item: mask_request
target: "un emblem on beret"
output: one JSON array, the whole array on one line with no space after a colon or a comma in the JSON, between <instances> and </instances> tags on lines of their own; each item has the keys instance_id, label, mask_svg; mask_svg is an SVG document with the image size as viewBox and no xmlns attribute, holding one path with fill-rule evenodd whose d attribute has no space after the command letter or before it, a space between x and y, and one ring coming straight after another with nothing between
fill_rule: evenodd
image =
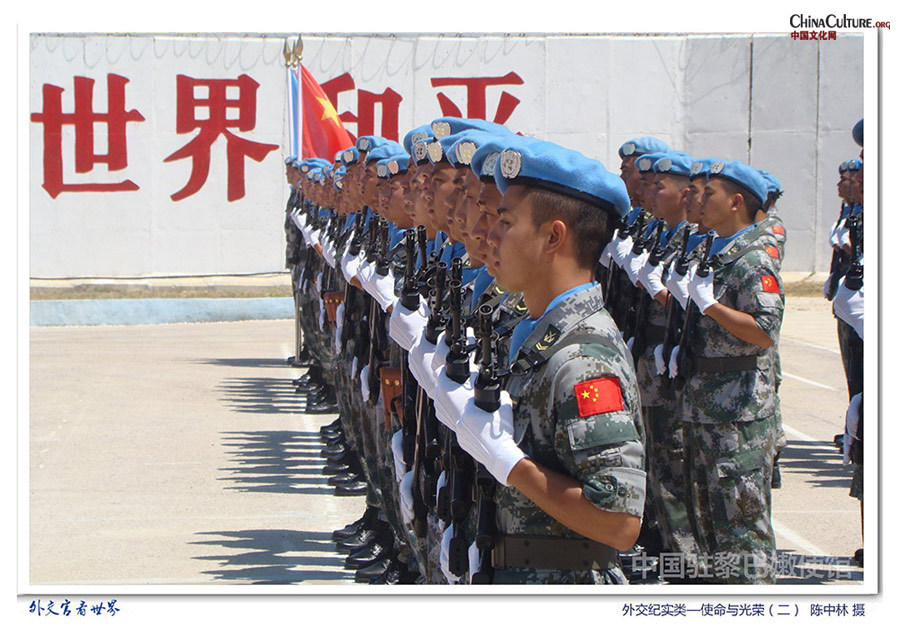
<instances>
[{"instance_id":1,"label":"un emblem on beret","mask_svg":"<svg viewBox=\"0 0 900 636\"><path fill-rule=\"evenodd\" d=\"M664 158L659 160L657 164L657 169L663 172L667 172L672 168L672 160L668 158Z\"/></svg>"},{"instance_id":2,"label":"un emblem on beret","mask_svg":"<svg viewBox=\"0 0 900 636\"><path fill-rule=\"evenodd\" d=\"M636 145L630 142L623 145L622 151L624 156L630 156L634 154L636 149Z\"/></svg>"},{"instance_id":3,"label":"un emblem on beret","mask_svg":"<svg viewBox=\"0 0 900 636\"><path fill-rule=\"evenodd\" d=\"M307 164L301 164L300 169L301 173L306 174L309 172L310 168L311 167Z\"/></svg>"},{"instance_id":4,"label":"un emblem on beret","mask_svg":"<svg viewBox=\"0 0 900 636\"><path fill-rule=\"evenodd\" d=\"M428 137L427 133L423 132L416 132L411 135L411 146L422 140Z\"/></svg>"},{"instance_id":5,"label":"un emblem on beret","mask_svg":"<svg viewBox=\"0 0 900 636\"><path fill-rule=\"evenodd\" d=\"M417 162L420 162L424 160L428 154L427 145L425 142L419 142L414 146L413 153L414 157Z\"/></svg>"},{"instance_id":6,"label":"un emblem on beret","mask_svg":"<svg viewBox=\"0 0 900 636\"><path fill-rule=\"evenodd\" d=\"M493 177L495 173L496 165L499 157L499 153L495 152L491 152L485 159L482 165L481 174Z\"/></svg>"},{"instance_id":7,"label":"un emblem on beret","mask_svg":"<svg viewBox=\"0 0 900 636\"><path fill-rule=\"evenodd\" d=\"M376 173L378 177L382 177L383 178L387 176L388 172L387 173L387 168L385 164L378 164L376 168Z\"/></svg>"},{"instance_id":8,"label":"un emblem on beret","mask_svg":"<svg viewBox=\"0 0 900 636\"><path fill-rule=\"evenodd\" d=\"M434 135L435 139L439 140L449 135L451 131L449 123L445 122L432 122L432 128Z\"/></svg>"},{"instance_id":9,"label":"un emblem on beret","mask_svg":"<svg viewBox=\"0 0 900 636\"><path fill-rule=\"evenodd\" d=\"M345 150L343 154L343 159L345 163L350 162L353 158L353 154L351 150Z\"/></svg>"},{"instance_id":10,"label":"un emblem on beret","mask_svg":"<svg viewBox=\"0 0 900 636\"><path fill-rule=\"evenodd\" d=\"M360 139L358 144L358 148L363 151L368 151L369 147L369 140L364 138Z\"/></svg>"},{"instance_id":11,"label":"un emblem on beret","mask_svg":"<svg viewBox=\"0 0 900 636\"><path fill-rule=\"evenodd\" d=\"M499 158L501 172L503 176L509 179L516 178L519 174L521 169L522 161L521 153L520 152L508 149L503 151Z\"/></svg>"},{"instance_id":12,"label":"un emblem on beret","mask_svg":"<svg viewBox=\"0 0 900 636\"><path fill-rule=\"evenodd\" d=\"M387 168L389 172L393 175L398 174L399 170L399 165L396 160L392 160L387 163Z\"/></svg>"},{"instance_id":13,"label":"un emblem on beret","mask_svg":"<svg viewBox=\"0 0 900 636\"><path fill-rule=\"evenodd\" d=\"M698 161L692 163L690 170L691 176L697 175L702 171L703 167L703 163Z\"/></svg>"},{"instance_id":14,"label":"un emblem on beret","mask_svg":"<svg viewBox=\"0 0 900 636\"><path fill-rule=\"evenodd\" d=\"M342 190L343 186L342 181L342 179L339 179L334 182L335 187Z\"/></svg>"},{"instance_id":15,"label":"un emblem on beret","mask_svg":"<svg viewBox=\"0 0 900 636\"><path fill-rule=\"evenodd\" d=\"M648 158L641 158L639 161L638 166L641 171L644 172L650 169L651 165L651 160Z\"/></svg>"},{"instance_id":16,"label":"un emblem on beret","mask_svg":"<svg viewBox=\"0 0 900 636\"><path fill-rule=\"evenodd\" d=\"M443 154L443 150L441 144L438 142L433 142L428 145L427 149L428 155L430 160L434 163L441 161Z\"/></svg>"},{"instance_id":17,"label":"un emblem on beret","mask_svg":"<svg viewBox=\"0 0 900 636\"><path fill-rule=\"evenodd\" d=\"M469 165L476 150L476 146L473 142L467 141L459 144L456 149L456 153L458 162L467 165Z\"/></svg>"},{"instance_id":18,"label":"un emblem on beret","mask_svg":"<svg viewBox=\"0 0 900 636\"><path fill-rule=\"evenodd\" d=\"M724 168L724 163L720 161L715 161L710 165L709 172L712 174L717 174L721 172Z\"/></svg>"}]
</instances>

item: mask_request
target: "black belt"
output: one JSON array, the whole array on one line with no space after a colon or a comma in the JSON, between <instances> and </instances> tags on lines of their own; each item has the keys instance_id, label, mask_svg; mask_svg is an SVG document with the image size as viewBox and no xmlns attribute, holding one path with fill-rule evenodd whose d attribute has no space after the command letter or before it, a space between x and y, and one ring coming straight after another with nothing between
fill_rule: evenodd
<instances>
[{"instance_id":1,"label":"black belt","mask_svg":"<svg viewBox=\"0 0 900 636\"><path fill-rule=\"evenodd\" d=\"M694 372L707 373L720 373L746 371L757 369L758 356L754 355L745 356L716 358L697 358L692 361L692 369Z\"/></svg>"},{"instance_id":2,"label":"black belt","mask_svg":"<svg viewBox=\"0 0 900 636\"><path fill-rule=\"evenodd\" d=\"M505 535L497 538L492 556L494 568L510 568L514 567L536 569L569 570L600 570L616 568L619 564L617 550L604 544L584 538L580 539L530 535Z\"/></svg>"}]
</instances>

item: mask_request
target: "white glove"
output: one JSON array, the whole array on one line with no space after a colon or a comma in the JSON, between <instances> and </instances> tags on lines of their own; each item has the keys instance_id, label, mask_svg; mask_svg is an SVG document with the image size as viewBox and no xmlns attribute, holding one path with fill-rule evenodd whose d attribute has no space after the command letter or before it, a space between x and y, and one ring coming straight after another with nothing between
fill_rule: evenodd
<instances>
[{"instance_id":1,"label":"white glove","mask_svg":"<svg viewBox=\"0 0 900 636\"><path fill-rule=\"evenodd\" d=\"M631 351L633 350L633 345L635 339L634 336L630 337L626 343L627 348Z\"/></svg>"},{"instance_id":2,"label":"white glove","mask_svg":"<svg viewBox=\"0 0 900 636\"><path fill-rule=\"evenodd\" d=\"M336 350L339 350L342 335L344 310L344 303L342 302L336 307L336 326L333 343Z\"/></svg>"},{"instance_id":3,"label":"white glove","mask_svg":"<svg viewBox=\"0 0 900 636\"><path fill-rule=\"evenodd\" d=\"M370 396L369 384L368 382L369 370L369 366L367 363L360 372L359 379L360 379L362 396L364 401L368 401Z\"/></svg>"},{"instance_id":4,"label":"white glove","mask_svg":"<svg viewBox=\"0 0 900 636\"><path fill-rule=\"evenodd\" d=\"M436 414L439 420L449 428L455 431L456 427L469 400L474 398L474 383L478 375L477 371L470 372L469 377L464 384L459 384L446 376L446 368L442 368L437 377L434 403Z\"/></svg>"},{"instance_id":5,"label":"white glove","mask_svg":"<svg viewBox=\"0 0 900 636\"><path fill-rule=\"evenodd\" d=\"M359 264L358 257L352 256L349 252L345 252L341 260L341 267L345 280L349 281L351 279L357 274Z\"/></svg>"},{"instance_id":6,"label":"white glove","mask_svg":"<svg viewBox=\"0 0 900 636\"><path fill-rule=\"evenodd\" d=\"M837 237L838 247L842 248L851 246L850 239L850 235L849 230L845 224L837 231Z\"/></svg>"},{"instance_id":7,"label":"white glove","mask_svg":"<svg viewBox=\"0 0 900 636\"><path fill-rule=\"evenodd\" d=\"M669 365L669 372L668 374L670 379L675 379L678 374L678 368L677 361L678 353L680 349L680 345L676 345L673 349L670 354Z\"/></svg>"},{"instance_id":8,"label":"white glove","mask_svg":"<svg viewBox=\"0 0 900 636\"><path fill-rule=\"evenodd\" d=\"M469 565L467 575L469 585L472 583L472 577L480 571L480 567L479 550L475 542L473 540L468 549L468 557Z\"/></svg>"},{"instance_id":9,"label":"white glove","mask_svg":"<svg viewBox=\"0 0 900 636\"><path fill-rule=\"evenodd\" d=\"M445 338L446 330L439 335L436 345L434 358L432 360L432 368L436 376L446 364L446 359L449 353L449 348ZM478 343L475 337L474 329L470 327L466 331L466 344L467 348L471 348ZM475 351L473 348L469 354L470 365L475 364Z\"/></svg>"},{"instance_id":10,"label":"white glove","mask_svg":"<svg viewBox=\"0 0 900 636\"><path fill-rule=\"evenodd\" d=\"M317 276L315 282L315 286L317 293L321 293L322 288L322 284L323 274L321 271Z\"/></svg>"},{"instance_id":11,"label":"white glove","mask_svg":"<svg viewBox=\"0 0 900 636\"><path fill-rule=\"evenodd\" d=\"M460 579L450 571L449 564L449 559L450 543L453 537L454 525L451 523L449 527L445 529L441 539L440 562L441 571L451 585L457 584Z\"/></svg>"},{"instance_id":12,"label":"white glove","mask_svg":"<svg viewBox=\"0 0 900 636\"><path fill-rule=\"evenodd\" d=\"M357 357L354 356L352 360L351 367L351 377L353 378L357 378L358 364L359 361Z\"/></svg>"},{"instance_id":13,"label":"white glove","mask_svg":"<svg viewBox=\"0 0 900 636\"><path fill-rule=\"evenodd\" d=\"M601 265L609 269L609 266L613 249L613 241L611 240L606 246L603 251L601 255L599 260Z\"/></svg>"},{"instance_id":14,"label":"white glove","mask_svg":"<svg viewBox=\"0 0 900 636\"><path fill-rule=\"evenodd\" d=\"M394 289L395 281L393 273L389 271L387 275L381 276L375 274L370 281L369 286L371 294L384 312L395 303L397 298L394 293Z\"/></svg>"},{"instance_id":15,"label":"white glove","mask_svg":"<svg viewBox=\"0 0 900 636\"><path fill-rule=\"evenodd\" d=\"M512 469L525 455L513 439L513 409L511 399L507 391L501 392L500 407L497 411L490 413L478 408L472 400L467 403L456 431L458 444L477 461L484 465L503 487L508 485L507 478Z\"/></svg>"},{"instance_id":16,"label":"white glove","mask_svg":"<svg viewBox=\"0 0 900 636\"><path fill-rule=\"evenodd\" d=\"M427 303L420 302L417 309L413 311L406 309L399 300L395 304L389 319L389 332L392 339L405 351L409 351L418 336L423 332L428 320Z\"/></svg>"},{"instance_id":17,"label":"white glove","mask_svg":"<svg viewBox=\"0 0 900 636\"><path fill-rule=\"evenodd\" d=\"M324 329L325 322L326 316L326 312L324 302L322 302L321 305L318 317L318 323L320 329Z\"/></svg>"},{"instance_id":18,"label":"white glove","mask_svg":"<svg viewBox=\"0 0 900 636\"><path fill-rule=\"evenodd\" d=\"M326 262L330 267L334 268L335 264L334 251L332 243L330 241L326 241L322 246L323 252L323 257Z\"/></svg>"},{"instance_id":19,"label":"white glove","mask_svg":"<svg viewBox=\"0 0 900 636\"><path fill-rule=\"evenodd\" d=\"M299 211L296 210L290 214L290 218L297 229L302 231L303 223L300 218Z\"/></svg>"},{"instance_id":20,"label":"white glove","mask_svg":"<svg viewBox=\"0 0 900 636\"><path fill-rule=\"evenodd\" d=\"M639 275L641 270L649 257L649 253L645 251L636 255L632 253L625 261L625 267L630 281L636 286L639 280Z\"/></svg>"},{"instance_id":21,"label":"white glove","mask_svg":"<svg viewBox=\"0 0 900 636\"><path fill-rule=\"evenodd\" d=\"M829 236L829 241L830 245L834 248L839 248L840 244L839 237L839 232L842 227L844 223L844 219L840 219L833 224Z\"/></svg>"},{"instance_id":22,"label":"white glove","mask_svg":"<svg viewBox=\"0 0 900 636\"><path fill-rule=\"evenodd\" d=\"M835 315L852 327L860 338L863 338L864 324L864 287L854 291L848 289L845 284L846 279L842 279L835 294L833 302L833 307Z\"/></svg>"},{"instance_id":23,"label":"white glove","mask_svg":"<svg viewBox=\"0 0 900 636\"><path fill-rule=\"evenodd\" d=\"M662 282L662 277L664 270L664 263L660 262L654 267L648 260L642 268L639 277L640 282L651 298L655 298L655 296L666 289L665 285Z\"/></svg>"},{"instance_id":24,"label":"white glove","mask_svg":"<svg viewBox=\"0 0 900 636\"><path fill-rule=\"evenodd\" d=\"M696 304L701 313L705 314L710 307L718 303L714 294L714 279L711 271L702 277L697 275L696 266L690 270L690 279L688 284L688 288L691 300Z\"/></svg>"},{"instance_id":25,"label":"white glove","mask_svg":"<svg viewBox=\"0 0 900 636\"><path fill-rule=\"evenodd\" d=\"M848 406L845 417L845 433L843 437L843 464L850 464L850 450L852 439L859 440L858 431L862 398L862 393L857 393L851 399Z\"/></svg>"},{"instance_id":26,"label":"white glove","mask_svg":"<svg viewBox=\"0 0 900 636\"><path fill-rule=\"evenodd\" d=\"M446 471L442 470L437 480L435 488L435 500L437 501L440 495L440 491L447 486L447 476Z\"/></svg>"},{"instance_id":27,"label":"white glove","mask_svg":"<svg viewBox=\"0 0 900 636\"><path fill-rule=\"evenodd\" d=\"M391 450L392 452L396 478L399 483L407 471L407 466L403 459L402 439L403 435L402 431L398 431L391 437Z\"/></svg>"},{"instance_id":28,"label":"white glove","mask_svg":"<svg viewBox=\"0 0 900 636\"><path fill-rule=\"evenodd\" d=\"M309 245L314 246L321 243L320 242L321 230L313 230L309 232L309 238L310 242Z\"/></svg>"},{"instance_id":29,"label":"white glove","mask_svg":"<svg viewBox=\"0 0 900 636\"><path fill-rule=\"evenodd\" d=\"M663 344L658 344L654 349L653 355L655 363L656 375L663 375L666 369L665 362L663 354Z\"/></svg>"},{"instance_id":30,"label":"white glove","mask_svg":"<svg viewBox=\"0 0 900 636\"><path fill-rule=\"evenodd\" d=\"M633 240L629 235L623 239L619 240L614 247L612 253L612 259L622 268L625 259L631 252L633 245Z\"/></svg>"},{"instance_id":31,"label":"white glove","mask_svg":"<svg viewBox=\"0 0 900 636\"><path fill-rule=\"evenodd\" d=\"M357 277L361 285L365 291L371 294L369 286L370 279L374 273L375 266L375 262L370 263L364 260L363 261L358 268Z\"/></svg>"},{"instance_id":32,"label":"white glove","mask_svg":"<svg viewBox=\"0 0 900 636\"><path fill-rule=\"evenodd\" d=\"M668 291L676 298L683 309L685 309L690 298L688 288L690 271L683 276L679 275L676 269L676 264L673 262L669 269L669 275L665 285Z\"/></svg>"},{"instance_id":33,"label":"white glove","mask_svg":"<svg viewBox=\"0 0 900 636\"><path fill-rule=\"evenodd\" d=\"M414 517L413 494L412 490L413 486L413 474L411 471L405 473L400 482L399 490L400 496L400 508L402 519L405 524L410 524Z\"/></svg>"},{"instance_id":34,"label":"white glove","mask_svg":"<svg viewBox=\"0 0 900 636\"><path fill-rule=\"evenodd\" d=\"M411 372L416 379L418 383L433 400L436 378L431 368L431 361L434 355L434 348L436 347L429 342L422 331L409 351L408 360L409 367Z\"/></svg>"}]
</instances>

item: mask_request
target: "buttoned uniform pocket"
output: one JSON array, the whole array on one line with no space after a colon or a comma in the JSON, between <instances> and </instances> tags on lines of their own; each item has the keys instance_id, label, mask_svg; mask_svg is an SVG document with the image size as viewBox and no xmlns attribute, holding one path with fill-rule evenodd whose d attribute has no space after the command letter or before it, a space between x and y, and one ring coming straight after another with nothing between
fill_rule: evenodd
<instances>
[{"instance_id":1,"label":"buttoned uniform pocket","mask_svg":"<svg viewBox=\"0 0 900 636\"><path fill-rule=\"evenodd\" d=\"M758 448L739 451L717 460L715 466L715 479L709 484L713 523L729 525L742 519L751 521L761 515L768 515L770 496L772 455L766 448Z\"/></svg>"}]
</instances>

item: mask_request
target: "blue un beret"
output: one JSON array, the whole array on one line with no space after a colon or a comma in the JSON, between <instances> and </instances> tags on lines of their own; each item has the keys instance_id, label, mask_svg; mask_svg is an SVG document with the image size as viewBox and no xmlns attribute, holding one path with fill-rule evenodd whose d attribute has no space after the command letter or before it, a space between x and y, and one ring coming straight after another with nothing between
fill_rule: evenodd
<instances>
[{"instance_id":1,"label":"blue un beret","mask_svg":"<svg viewBox=\"0 0 900 636\"><path fill-rule=\"evenodd\" d=\"M691 166L694 160L691 156L685 153L677 151L673 151L664 154L653 162L652 166L652 170L658 173L685 176L690 176L691 170ZM644 160L642 156L640 160Z\"/></svg>"},{"instance_id":2,"label":"blue un beret","mask_svg":"<svg viewBox=\"0 0 900 636\"><path fill-rule=\"evenodd\" d=\"M739 161L712 161L706 170L707 178L719 177L727 179L739 185L758 197L760 202L766 202L768 191L766 182L757 170Z\"/></svg>"},{"instance_id":3,"label":"blue un beret","mask_svg":"<svg viewBox=\"0 0 900 636\"><path fill-rule=\"evenodd\" d=\"M760 169L757 170L767 184L767 195L778 194L783 194L782 186L779 180L773 175L767 171Z\"/></svg>"},{"instance_id":4,"label":"blue un beret","mask_svg":"<svg viewBox=\"0 0 900 636\"><path fill-rule=\"evenodd\" d=\"M410 156L406 153L400 153L387 159L386 165L390 176L406 173L408 170Z\"/></svg>"},{"instance_id":5,"label":"blue un beret","mask_svg":"<svg viewBox=\"0 0 900 636\"><path fill-rule=\"evenodd\" d=\"M668 152L653 152L636 157L634 165L638 170L639 172L644 173L651 171L655 162L665 156Z\"/></svg>"},{"instance_id":6,"label":"blue un beret","mask_svg":"<svg viewBox=\"0 0 900 636\"><path fill-rule=\"evenodd\" d=\"M380 145L367 153L365 160L366 165L370 163L370 162L388 158L394 155L404 152L402 146L396 142L385 140L388 142Z\"/></svg>"},{"instance_id":7,"label":"blue un beret","mask_svg":"<svg viewBox=\"0 0 900 636\"><path fill-rule=\"evenodd\" d=\"M630 156L635 156L660 152L668 152L670 149L668 145L660 140L652 137L642 137L629 140L622 144L618 150L620 159Z\"/></svg>"},{"instance_id":8,"label":"blue un beret","mask_svg":"<svg viewBox=\"0 0 900 636\"><path fill-rule=\"evenodd\" d=\"M470 166L483 182L495 182L495 169L500 153L507 148L538 142L536 138L514 135L496 136L480 145L471 158Z\"/></svg>"},{"instance_id":9,"label":"blue un beret","mask_svg":"<svg viewBox=\"0 0 900 636\"><path fill-rule=\"evenodd\" d=\"M481 119L453 117L444 117L433 120L431 124L431 128L433 135L436 140L440 140L444 137L456 134L465 130L475 129L498 134L510 134L511 132L506 126Z\"/></svg>"},{"instance_id":10,"label":"blue un beret","mask_svg":"<svg viewBox=\"0 0 900 636\"><path fill-rule=\"evenodd\" d=\"M859 171L862 167L863 163L862 160L856 159L851 159L842 163L840 167L840 172L852 172Z\"/></svg>"},{"instance_id":11,"label":"blue un beret","mask_svg":"<svg viewBox=\"0 0 900 636\"><path fill-rule=\"evenodd\" d=\"M601 162L591 159L576 151L545 141L519 143L517 138L513 138L514 145L510 145L501 153L495 168L495 178L501 194L511 185L526 185L558 193L596 205L623 218L630 210L630 202L625 185L620 177L607 171Z\"/></svg>"},{"instance_id":12,"label":"blue un beret","mask_svg":"<svg viewBox=\"0 0 900 636\"><path fill-rule=\"evenodd\" d=\"M354 145L340 152L340 160L343 165L346 166L357 162L359 158L359 151Z\"/></svg>"},{"instance_id":13,"label":"blue un beret","mask_svg":"<svg viewBox=\"0 0 900 636\"><path fill-rule=\"evenodd\" d=\"M433 137L431 126L429 123L412 129L404 136L402 145L407 154L412 154L412 149L415 143L427 138Z\"/></svg>"},{"instance_id":14,"label":"blue un beret","mask_svg":"<svg viewBox=\"0 0 900 636\"><path fill-rule=\"evenodd\" d=\"M860 119L852 129L852 135L855 142L861 147L863 147L863 119Z\"/></svg>"}]
</instances>

